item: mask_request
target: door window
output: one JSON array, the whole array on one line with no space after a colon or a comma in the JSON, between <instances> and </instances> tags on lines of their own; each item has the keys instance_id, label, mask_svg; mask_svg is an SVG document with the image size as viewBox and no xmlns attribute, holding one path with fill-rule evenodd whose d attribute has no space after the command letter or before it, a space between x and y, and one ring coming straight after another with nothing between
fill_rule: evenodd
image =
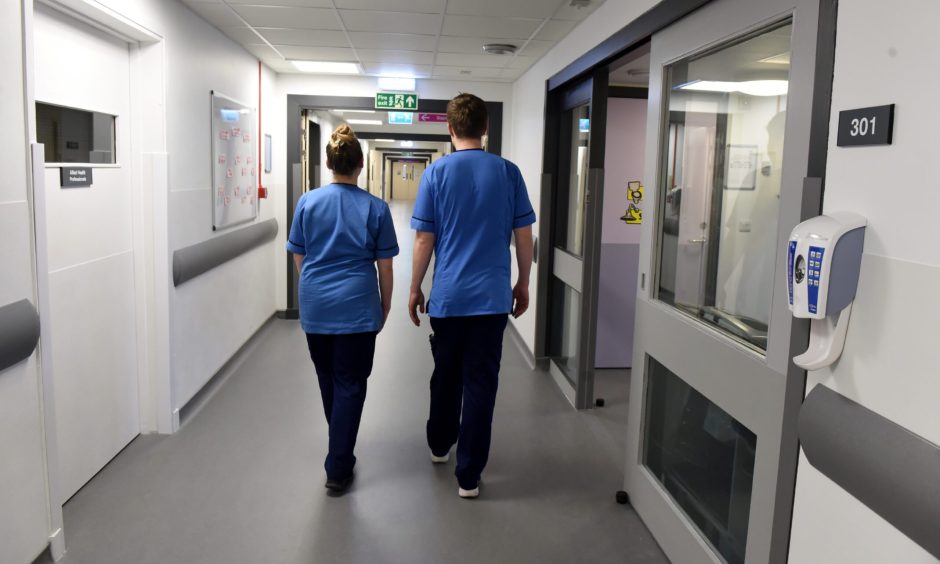
<instances>
[{"instance_id":1,"label":"door window","mask_svg":"<svg viewBox=\"0 0 940 564\"><path fill-rule=\"evenodd\" d=\"M662 169L662 214L658 298L760 350L766 350L775 263L789 75L791 23L784 23L715 50L682 60L664 68L666 113Z\"/></svg>"}]
</instances>

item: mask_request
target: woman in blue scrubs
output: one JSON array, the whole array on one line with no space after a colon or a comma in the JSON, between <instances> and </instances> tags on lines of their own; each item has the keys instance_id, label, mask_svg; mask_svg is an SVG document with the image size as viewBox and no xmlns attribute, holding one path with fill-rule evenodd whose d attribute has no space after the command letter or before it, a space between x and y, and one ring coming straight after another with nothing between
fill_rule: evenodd
<instances>
[{"instance_id":1,"label":"woman in blue scrubs","mask_svg":"<svg viewBox=\"0 0 940 564\"><path fill-rule=\"evenodd\" d=\"M356 185L363 166L363 154L359 141L350 127L344 123L333 132L326 150L327 166L333 173L333 183L305 193L298 201L287 244L300 275L299 292L300 319L318 377L324 409L329 428L329 451L325 463L327 478L325 487L335 494L343 493L353 481L354 452L367 386L367 379L372 369L376 335L381 330L390 311L393 282L392 259L399 251L392 218L387 204Z\"/></svg>"}]
</instances>

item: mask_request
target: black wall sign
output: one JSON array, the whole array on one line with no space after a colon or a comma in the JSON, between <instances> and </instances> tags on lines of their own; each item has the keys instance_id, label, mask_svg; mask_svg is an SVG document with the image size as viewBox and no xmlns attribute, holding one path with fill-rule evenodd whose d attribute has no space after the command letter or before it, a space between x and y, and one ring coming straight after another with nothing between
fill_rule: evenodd
<instances>
[{"instance_id":1,"label":"black wall sign","mask_svg":"<svg viewBox=\"0 0 940 564\"><path fill-rule=\"evenodd\" d=\"M88 167L60 167L60 182L62 188L84 187L88 187L92 185L92 168Z\"/></svg>"},{"instance_id":2,"label":"black wall sign","mask_svg":"<svg viewBox=\"0 0 940 564\"><path fill-rule=\"evenodd\" d=\"M837 145L841 147L852 146L879 145L892 145L894 110L894 104L889 105L841 111L839 117Z\"/></svg>"}]
</instances>

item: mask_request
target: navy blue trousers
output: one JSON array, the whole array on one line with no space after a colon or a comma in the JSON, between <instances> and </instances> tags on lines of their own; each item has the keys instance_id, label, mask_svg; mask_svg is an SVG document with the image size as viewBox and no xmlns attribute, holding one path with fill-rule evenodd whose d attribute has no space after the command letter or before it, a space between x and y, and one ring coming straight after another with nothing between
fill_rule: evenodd
<instances>
[{"instance_id":1,"label":"navy blue trousers","mask_svg":"<svg viewBox=\"0 0 940 564\"><path fill-rule=\"evenodd\" d=\"M342 480L351 474L356 462L354 451L367 389L367 379L372 369L376 336L375 332L333 335L329 334L307 334L308 347L317 373L323 406L329 430L329 450L325 463L327 479Z\"/></svg>"},{"instance_id":2,"label":"navy blue trousers","mask_svg":"<svg viewBox=\"0 0 940 564\"><path fill-rule=\"evenodd\" d=\"M427 425L427 440L432 453L443 457L456 442L456 476L461 487L465 489L476 488L488 459L504 332L508 318L507 314L459 317L430 318L432 330L431 347L435 365L430 384L430 413Z\"/></svg>"}]
</instances>

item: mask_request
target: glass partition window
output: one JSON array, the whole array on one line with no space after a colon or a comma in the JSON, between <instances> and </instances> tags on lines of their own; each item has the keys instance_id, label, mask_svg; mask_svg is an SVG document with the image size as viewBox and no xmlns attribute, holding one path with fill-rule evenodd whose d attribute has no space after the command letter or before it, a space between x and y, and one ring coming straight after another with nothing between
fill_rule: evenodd
<instances>
[{"instance_id":1,"label":"glass partition window","mask_svg":"<svg viewBox=\"0 0 940 564\"><path fill-rule=\"evenodd\" d=\"M553 310L554 314L552 321L550 355L565 376L573 385L577 386L580 329L579 325L581 318L581 294L553 275L554 306Z\"/></svg>"},{"instance_id":2,"label":"glass partition window","mask_svg":"<svg viewBox=\"0 0 940 564\"><path fill-rule=\"evenodd\" d=\"M115 116L107 114L36 102L37 141L44 145L46 163L77 163L110 164L116 163L115 146Z\"/></svg>"},{"instance_id":3,"label":"glass partition window","mask_svg":"<svg viewBox=\"0 0 940 564\"><path fill-rule=\"evenodd\" d=\"M747 538L757 436L733 417L716 405L654 359L650 358L649 362L646 404L644 410L646 417L644 449L644 464L718 553L730 564L743 563Z\"/></svg>"},{"instance_id":4,"label":"glass partition window","mask_svg":"<svg viewBox=\"0 0 940 564\"><path fill-rule=\"evenodd\" d=\"M567 158L568 182L567 190L561 193L562 199L559 203L562 211L560 226L562 232L557 240L567 252L578 257L583 255L584 216L590 140L590 106L583 105L566 112L566 128L570 126L570 144L567 155L562 154L562 158Z\"/></svg>"},{"instance_id":5,"label":"glass partition window","mask_svg":"<svg viewBox=\"0 0 940 564\"><path fill-rule=\"evenodd\" d=\"M663 212L662 216L658 298L756 348L765 350L774 276L789 72L791 25L786 23L710 52L685 59L666 68L665 117L661 166Z\"/></svg>"}]
</instances>

